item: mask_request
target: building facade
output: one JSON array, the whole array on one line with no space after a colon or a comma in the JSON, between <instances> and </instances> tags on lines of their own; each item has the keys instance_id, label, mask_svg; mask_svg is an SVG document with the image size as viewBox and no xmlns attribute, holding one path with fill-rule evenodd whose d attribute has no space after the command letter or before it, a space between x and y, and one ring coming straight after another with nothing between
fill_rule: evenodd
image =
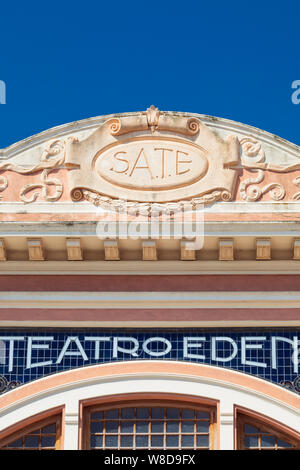
<instances>
[{"instance_id":1,"label":"building facade","mask_svg":"<svg viewBox=\"0 0 300 470\"><path fill-rule=\"evenodd\" d=\"M201 115L160 111L152 106L144 112L97 117L53 128L0 151L0 443L1 449L271 449L300 449L300 375L299 370L300 324L300 148L267 132L228 120Z\"/></svg>"}]
</instances>

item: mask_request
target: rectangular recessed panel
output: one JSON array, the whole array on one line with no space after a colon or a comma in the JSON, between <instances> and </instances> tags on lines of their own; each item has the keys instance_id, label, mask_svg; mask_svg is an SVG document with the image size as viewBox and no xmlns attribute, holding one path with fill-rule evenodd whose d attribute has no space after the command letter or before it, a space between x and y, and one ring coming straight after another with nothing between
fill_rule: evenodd
<instances>
[{"instance_id":1,"label":"rectangular recessed panel","mask_svg":"<svg viewBox=\"0 0 300 470\"><path fill-rule=\"evenodd\" d=\"M0 355L1 369L0 394L16 386L27 383L51 374L91 365L127 361L141 361L145 360L176 361L209 365L226 368L255 376L287 387L294 392L300 392L300 382L295 380L299 374L299 369L294 357L294 350L300 340L300 328L258 328L170 329L153 329L149 330L135 329L56 329L33 329L0 329ZM162 411L158 408L152 410L153 420L162 418ZM139 410L141 420L147 417L147 409ZM123 418L133 419L132 410L127 410ZM173 411L167 412L170 420L178 418ZM110 419L118 419L118 415L111 415Z\"/></svg>"}]
</instances>

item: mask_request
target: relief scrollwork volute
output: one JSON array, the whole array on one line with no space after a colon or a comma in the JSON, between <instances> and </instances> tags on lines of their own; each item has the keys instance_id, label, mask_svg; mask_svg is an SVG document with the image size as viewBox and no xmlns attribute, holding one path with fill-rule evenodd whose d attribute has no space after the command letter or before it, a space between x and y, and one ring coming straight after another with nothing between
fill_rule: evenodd
<instances>
[{"instance_id":1,"label":"relief scrollwork volute","mask_svg":"<svg viewBox=\"0 0 300 470\"><path fill-rule=\"evenodd\" d=\"M63 168L65 161L65 150L66 146L65 141L64 141L58 139L48 142L42 152L41 160L35 165L31 167L24 167L21 165L13 163L9 160L6 160L0 163L0 170L8 170L25 175L35 173L41 170L41 182L39 183L28 184L22 188L19 195L21 200L25 203L32 203L41 195L43 199L49 202L57 201L61 196L63 192L63 183L57 178L48 178L51 172L60 168ZM3 175L0 178L0 191L4 191L8 184L7 180ZM56 191L52 194L49 194L49 187L54 186ZM30 197L26 195L35 189L41 190L36 192ZM69 137L70 141L76 141L77 139L73 137Z\"/></svg>"},{"instance_id":2,"label":"relief scrollwork volute","mask_svg":"<svg viewBox=\"0 0 300 470\"><path fill-rule=\"evenodd\" d=\"M42 170L41 179L41 183L33 184L28 184L21 190L20 194L20 198L23 202L27 203L31 203L37 200L41 192L34 192L31 197L26 197L27 193L32 191L32 190L40 188L43 199L49 202L53 202L59 200L63 192L63 185L59 179L55 178L51 179L47 177L52 170L48 169ZM48 186L55 186L55 192L53 195L49 195L48 190Z\"/></svg>"},{"instance_id":3,"label":"relief scrollwork volute","mask_svg":"<svg viewBox=\"0 0 300 470\"><path fill-rule=\"evenodd\" d=\"M272 199L277 201L282 200L285 196L286 192L283 186L279 183L271 183L261 187L257 185L264 180L265 175L263 170L259 169L251 169L249 171L258 173L256 178L249 178L243 181L240 186L240 192L241 196L245 201L249 202L253 202L258 200L266 193L270 191L270 195Z\"/></svg>"},{"instance_id":4,"label":"relief scrollwork volute","mask_svg":"<svg viewBox=\"0 0 300 470\"><path fill-rule=\"evenodd\" d=\"M242 162L247 164L249 163L253 163L253 162L257 163L265 161L265 153L260 142L256 139L252 137L249 137L251 136L240 139L241 150L242 152L241 159L242 157Z\"/></svg>"},{"instance_id":5,"label":"relief scrollwork volute","mask_svg":"<svg viewBox=\"0 0 300 470\"><path fill-rule=\"evenodd\" d=\"M265 153L260 142L251 136L240 139L241 151L241 161L242 167L248 169L248 171L257 173L257 176L253 178L248 178L241 182L240 187L240 194L243 199L248 202L253 202L259 200L262 196L268 192L270 192L270 196L274 201L282 200L286 194L285 188L279 183L270 183L262 187L257 186L264 180L265 174L265 169L269 166L263 162L265 162Z\"/></svg>"},{"instance_id":6,"label":"relief scrollwork volute","mask_svg":"<svg viewBox=\"0 0 300 470\"><path fill-rule=\"evenodd\" d=\"M297 186L299 189L300 187L300 177L296 177L293 181L293 184ZM293 196L293 200L300 200L300 192L296 192Z\"/></svg>"},{"instance_id":7,"label":"relief scrollwork volute","mask_svg":"<svg viewBox=\"0 0 300 470\"><path fill-rule=\"evenodd\" d=\"M8 186L8 181L6 177L2 175L0 177L0 192L3 192ZM0 201L2 198L2 196L0 196Z\"/></svg>"},{"instance_id":8,"label":"relief scrollwork volute","mask_svg":"<svg viewBox=\"0 0 300 470\"><path fill-rule=\"evenodd\" d=\"M40 195L40 191L34 192L31 197L27 197L27 194L35 189L40 189L42 198L48 202L54 202L60 199L63 192L63 185L59 179L55 178L49 178L49 174L55 169L63 165L65 160L65 142L60 140L56 140L48 143L43 151L41 161L41 166L47 165L49 168L44 168L41 174L41 183L28 184L20 191L20 199L25 203L31 203L37 200ZM49 193L49 186L54 186L56 191L51 196Z\"/></svg>"}]
</instances>

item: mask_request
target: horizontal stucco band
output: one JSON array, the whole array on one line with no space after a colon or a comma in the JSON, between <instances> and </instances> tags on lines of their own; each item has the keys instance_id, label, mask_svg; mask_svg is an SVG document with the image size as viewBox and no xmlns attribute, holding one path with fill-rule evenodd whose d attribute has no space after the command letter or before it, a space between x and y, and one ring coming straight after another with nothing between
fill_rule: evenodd
<instances>
[{"instance_id":1,"label":"horizontal stucco band","mask_svg":"<svg viewBox=\"0 0 300 470\"><path fill-rule=\"evenodd\" d=\"M296 394L288 390L261 379L245 374L239 372L201 364L190 364L165 361L143 361L139 362L128 362L100 365L78 368L73 370L51 375L16 388L0 397L0 418L9 411L9 407L19 403L25 403L25 400L31 400L32 396L36 399L41 396L61 391L67 387L74 389L84 382L95 380L99 383L104 380L115 378L120 381L124 377L128 379L130 376L142 378L143 374L148 374L149 378L154 379L156 375L165 380L166 378L187 377L201 381L201 380L217 382L233 389L237 387L258 395L267 397L272 400L278 402L294 411L298 412L300 405L300 397Z\"/></svg>"},{"instance_id":2,"label":"horizontal stucco band","mask_svg":"<svg viewBox=\"0 0 300 470\"><path fill-rule=\"evenodd\" d=\"M300 275L292 274L281 274L269 275L255 273L257 274L233 275L229 276L225 274L215 275L203 275L199 274L170 276L170 275L72 275L65 276L49 275L0 275L0 291L56 291L60 292L67 291L114 292L118 291L131 292L145 292L150 291L154 292L173 291L267 291L295 291L300 290Z\"/></svg>"},{"instance_id":3,"label":"horizontal stucco band","mask_svg":"<svg viewBox=\"0 0 300 470\"><path fill-rule=\"evenodd\" d=\"M0 309L11 309L15 308L30 309L83 309L177 309L231 308L235 309L239 308L250 309L300 309L300 291L291 291L279 292L275 291L269 292L254 291L242 292L238 291L206 292L187 292L183 291L155 292L103 292L80 292L74 291L56 292L48 291L44 292L30 291L7 292L0 291Z\"/></svg>"},{"instance_id":4,"label":"horizontal stucco band","mask_svg":"<svg viewBox=\"0 0 300 470\"><path fill-rule=\"evenodd\" d=\"M300 309L285 309L283 314L283 309L248 309L244 308L226 309L222 308L164 309L53 309L15 309L0 309L0 327L13 326L17 327L28 326L86 326L90 327L109 326L145 326L149 327L156 326L196 326L256 326L300 326Z\"/></svg>"}]
</instances>

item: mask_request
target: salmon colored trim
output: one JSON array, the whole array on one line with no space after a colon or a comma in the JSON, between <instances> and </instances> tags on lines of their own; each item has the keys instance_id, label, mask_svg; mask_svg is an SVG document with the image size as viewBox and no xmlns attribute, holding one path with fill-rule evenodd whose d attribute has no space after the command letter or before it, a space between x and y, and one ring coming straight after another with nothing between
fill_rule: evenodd
<instances>
[{"instance_id":1,"label":"salmon colored trim","mask_svg":"<svg viewBox=\"0 0 300 470\"><path fill-rule=\"evenodd\" d=\"M0 275L0 291L45 291L47 292L52 291L61 292L65 291L112 292L146 292L187 291L191 292L196 291L219 291L299 291L300 279L300 274L233 274L177 275L103 275L70 275L66 276L48 275L36 275L29 274L25 275Z\"/></svg>"},{"instance_id":2,"label":"salmon colored trim","mask_svg":"<svg viewBox=\"0 0 300 470\"><path fill-rule=\"evenodd\" d=\"M269 426L280 433L282 433L290 437L290 438L298 440L300 443L300 433L287 426L276 420L265 415L246 408L242 407L238 405L234 405L234 449L237 450L238 448L238 414L242 414L244 417L248 417L256 420L261 425Z\"/></svg>"},{"instance_id":3,"label":"salmon colored trim","mask_svg":"<svg viewBox=\"0 0 300 470\"><path fill-rule=\"evenodd\" d=\"M294 212L275 213L275 211L271 212L266 213L246 213L238 212L234 213L212 214L207 213L204 218L204 222L266 222L277 222L282 221L287 222L291 221L293 222L299 220L299 214Z\"/></svg>"},{"instance_id":4,"label":"salmon colored trim","mask_svg":"<svg viewBox=\"0 0 300 470\"><path fill-rule=\"evenodd\" d=\"M100 405L114 406L118 404L130 404L138 401L157 402L161 401L168 402L173 402L181 406L190 405L188 406L194 405L198 407L205 407L214 408L214 413L215 423L217 426L215 440L216 448L220 449L220 405L218 400L210 399L206 397L200 397L192 395L185 395L174 393L151 393L142 392L138 393L130 393L115 395L110 395L83 400L79 401L79 425L78 434L79 450L83 449L84 429L85 413L87 409L97 405L102 406Z\"/></svg>"},{"instance_id":5,"label":"salmon colored trim","mask_svg":"<svg viewBox=\"0 0 300 470\"><path fill-rule=\"evenodd\" d=\"M207 365L151 360L153 361L137 361L108 364L84 367L65 372L61 372L32 382L19 387L0 396L0 410L11 405L39 394L46 393L59 387L69 386L78 382L99 379L121 378L130 375L134 378L140 374L160 374L171 379L177 376L195 377L214 380L235 386L242 387L251 391L264 394L271 398L279 401L284 404L300 410L300 396L283 388L269 382L239 372Z\"/></svg>"},{"instance_id":6,"label":"salmon colored trim","mask_svg":"<svg viewBox=\"0 0 300 470\"><path fill-rule=\"evenodd\" d=\"M49 213L41 212L22 214L17 214L16 212L6 213L0 213L0 220L3 222L53 222L55 216L55 222L90 222L102 220L104 219L99 216L95 215L95 211L87 213L77 212L79 213L69 213L53 212ZM243 214L240 209L239 212L212 214L207 213L204 218L204 222L267 222L294 222L300 220L299 214L296 212L286 212L276 213L275 211L250 213L244 212ZM20 201L7 199L3 202L9 202L14 203ZM287 200L286 203L295 202L291 200ZM271 202L269 199L264 202Z\"/></svg>"},{"instance_id":7,"label":"salmon colored trim","mask_svg":"<svg viewBox=\"0 0 300 470\"><path fill-rule=\"evenodd\" d=\"M53 417L57 417L60 415L61 428L60 445L60 450L63 450L64 446L64 422L65 406L59 406L46 411L41 412L20 421L6 428L0 432L0 441L2 441L11 435L25 428L31 427L32 425L41 423L42 426L44 422L48 418Z\"/></svg>"},{"instance_id":8,"label":"salmon colored trim","mask_svg":"<svg viewBox=\"0 0 300 470\"><path fill-rule=\"evenodd\" d=\"M79 322L83 323L88 322L129 322L147 322L149 328L149 322L207 322L232 321L245 322L246 326L248 321L255 322L259 325L263 322L282 322L284 312L284 321L297 321L300 327L300 317L299 308L280 309L272 308L192 308L173 308L165 309L161 308L145 309L75 309L71 308L67 309L33 309L29 308L23 309L8 309L0 307L0 322L6 322L5 327L10 323L12 328L17 328L25 325L20 324L16 325L13 323L22 321L33 322L47 322L47 327L51 327L51 322ZM89 327L96 328L100 328L102 325L89 325ZM106 323L105 328L109 328ZM129 326L134 328L134 324Z\"/></svg>"}]
</instances>

